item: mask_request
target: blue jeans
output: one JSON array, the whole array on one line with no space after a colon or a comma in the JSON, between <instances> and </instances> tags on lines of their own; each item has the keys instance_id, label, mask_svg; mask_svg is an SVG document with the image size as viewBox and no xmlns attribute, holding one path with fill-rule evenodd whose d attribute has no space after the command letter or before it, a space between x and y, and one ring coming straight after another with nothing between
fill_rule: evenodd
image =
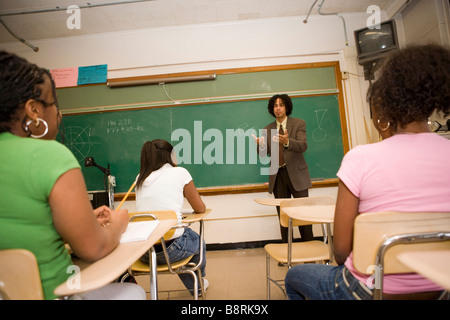
<instances>
[{"instance_id":1,"label":"blue jeans","mask_svg":"<svg viewBox=\"0 0 450 320\"><path fill-rule=\"evenodd\" d=\"M199 262L200 258L199 244L200 238L198 234L189 228L185 228L183 235L173 240L167 248L168 256L171 262L176 262L187 258L188 257L194 255L190 261L196 264ZM194 282L192 275L187 273L177 275L189 291L193 292ZM203 278L205 277L206 257L206 245L204 242L203 247L203 262L200 269ZM156 256L157 264L159 265L166 264L166 260L162 251L157 251ZM150 262L149 261L147 252L140 260L146 263Z\"/></svg>"},{"instance_id":2,"label":"blue jeans","mask_svg":"<svg viewBox=\"0 0 450 320\"><path fill-rule=\"evenodd\" d=\"M372 291L351 275L344 265L336 266L317 264L304 264L295 266L288 271L285 280L286 291L290 300L302 300L306 299L313 300L372 300Z\"/></svg>"}]
</instances>

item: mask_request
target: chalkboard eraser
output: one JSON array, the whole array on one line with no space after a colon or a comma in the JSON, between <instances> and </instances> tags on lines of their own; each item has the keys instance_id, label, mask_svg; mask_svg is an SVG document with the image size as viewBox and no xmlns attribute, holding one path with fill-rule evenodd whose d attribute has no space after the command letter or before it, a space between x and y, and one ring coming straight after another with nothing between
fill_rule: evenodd
<instances>
[{"instance_id":1,"label":"chalkboard eraser","mask_svg":"<svg viewBox=\"0 0 450 320\"><path fill-rule=\"evenodd\" d=\"M174 104L180 104L182 102L178 101L175 101Z\"/></svg>"}]
</instances>

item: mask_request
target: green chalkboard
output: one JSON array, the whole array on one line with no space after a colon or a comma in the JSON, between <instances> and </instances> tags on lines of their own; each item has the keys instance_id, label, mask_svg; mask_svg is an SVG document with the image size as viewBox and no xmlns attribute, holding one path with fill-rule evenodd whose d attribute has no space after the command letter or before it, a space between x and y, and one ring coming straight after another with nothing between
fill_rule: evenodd
<instances>
[{"instance_id":1,"label":"green chalkboard","mask_svg":"<svg viewBox=\"0 0 450 320\"><path fill-rule=\"evenodd\" d=\"M84 157L93 156L98 165L105 167L110 166L112 175L116 177L116 192L126 192L134 180L139 170L140 152L143 142L158 138L170 140L177 150L179 157L180 165L189 170L197 187L208 187L253 184L268 182L268 175L261 174L269 165L267 160L256 155L256 146L250 133L259 134L259 130L275 119L267 113L267 99L210 103L108 112L101 112L73 115L65 115L63 119L64 142L72 151L81 164L88 190L97 190L104 189L103 173L95 167L84 167ZM305 119L307 126L308 149L305 155L312 178L319 179L335 178L344 153L343 139L337 94L293 97L294 109L291 116Z\"/></svg>"}]
</instances>

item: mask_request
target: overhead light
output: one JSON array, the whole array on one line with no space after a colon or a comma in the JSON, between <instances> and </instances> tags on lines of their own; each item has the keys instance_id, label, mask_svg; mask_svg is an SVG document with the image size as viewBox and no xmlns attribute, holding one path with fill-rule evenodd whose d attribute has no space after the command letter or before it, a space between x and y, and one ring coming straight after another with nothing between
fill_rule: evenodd
<instances>
[{"instance_id":1,"label":"overhead light","mask_svg":"<svg viewBox=\"0 0 450 320\"><path fill-rule=\"evenodd\" d=\"M206 75L202 75L184 76L176 77L154 78L145 79L127 80L116 80L112 79L107 82L107 86L111 88L119 87L134 86L142 85L161 84L181 82L199 81L212 80L216 80L216 74L208 74Z\"/></svg>"}]
</instances>

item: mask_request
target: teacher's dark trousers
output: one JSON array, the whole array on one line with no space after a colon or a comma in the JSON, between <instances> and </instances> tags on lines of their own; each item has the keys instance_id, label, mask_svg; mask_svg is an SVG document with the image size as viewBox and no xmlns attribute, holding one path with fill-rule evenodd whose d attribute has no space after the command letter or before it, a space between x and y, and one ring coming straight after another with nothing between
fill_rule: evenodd
<instances>
[{"instance_id":1,"label":"teacher's dark trousers","mask_svg":"<svg viewBox=\"0 0 450 320\"><path fill-rule=\"evenodd\" d=\"M277 173L277 175L273 190L275 198L288 198L295 197L293 198L309 197L308 189L298 191L294 189L288 174L286 167L280 167ZM312 225L308 225L306 226L299 226L299 230L301 237L301 241L308 241L313 240L313 236ZM280 225L280 230L283 244L288 242L288 228L284 227ZM277 206L278 217L280 217L280 208L281 207Z\"/></svg>"}]
</instances>

